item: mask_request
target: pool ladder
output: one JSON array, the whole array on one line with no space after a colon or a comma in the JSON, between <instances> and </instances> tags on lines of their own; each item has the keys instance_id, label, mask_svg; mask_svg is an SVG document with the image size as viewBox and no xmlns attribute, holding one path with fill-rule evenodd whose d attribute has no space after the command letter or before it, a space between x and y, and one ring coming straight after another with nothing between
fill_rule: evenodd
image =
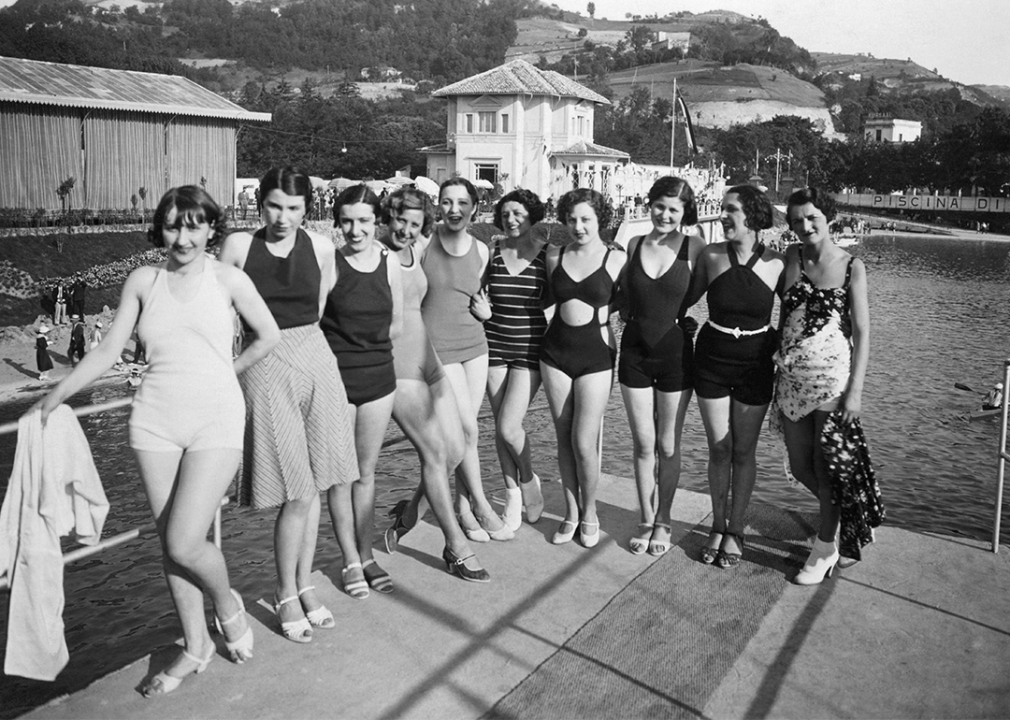
<instances>
[{"instance_id":1,"label":"pool ladder","mask_svg":"<svg viewBox=\"0 0 1010 720\"><path fill-rule=\"evenodd\" d=\"M103 539L93 546L85 546L63 554L64 565L80 560L157 531L156 524L152 522L116 535ZM73 409L74 414L79 417L106 412L131 405L133 397L132 396L93 405L88 405ZM213 542L217 547L221 548L221 508L228 504L232 499L225 495L215 514L213 525ZM18 429L18 421L0 425L0 435L16 433ZM0 578L0 591L10 590L9 577Z\"/></svg>"}]
</instances>

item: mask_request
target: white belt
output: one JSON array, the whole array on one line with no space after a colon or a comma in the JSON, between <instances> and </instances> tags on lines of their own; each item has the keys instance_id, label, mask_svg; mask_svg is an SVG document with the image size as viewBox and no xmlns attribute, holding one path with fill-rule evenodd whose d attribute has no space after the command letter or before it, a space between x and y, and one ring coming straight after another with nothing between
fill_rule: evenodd
<instances>
[{"instance_id":1,"label":"white belt","mask_svg":"<svg viewBox=\"0 0 1010 720\"><path fill-rule=\"evenodd\" d=\"M706 323L714 329L724 333L732 335L737 338L744 336L752 336L764 333L771 329L771 324L765 325L764 327L754 330L743 330L738 327L734 328L728 328L720 325L708 319Z\"/></svg>"}]
</instances>

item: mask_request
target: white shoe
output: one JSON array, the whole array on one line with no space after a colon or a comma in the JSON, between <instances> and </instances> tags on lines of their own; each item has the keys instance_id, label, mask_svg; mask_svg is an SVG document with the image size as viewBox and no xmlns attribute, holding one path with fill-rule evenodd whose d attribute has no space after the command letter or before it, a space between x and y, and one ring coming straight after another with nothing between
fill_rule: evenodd
<instances>
[{"instance_id":1,"label":"white shoe","mask_svg":"<svg viewBox=\"0 0 1010 720\"><path fill-rule=\"evenodd\" d=\"M527 521L531 524L536 523L541 517L544 507L544 499L542 494L540 478L534 473L532 479L528 482L524 483L520 482L520 489L523 496L523 504L525 507L527 515Z\"/></svg>"},{"instance_id":2,"label":"white shoe","mask_svg":"<svg viewBox=\"0 0 1010 720\"><path fill-rule=\"evenodd\" d=\"M514 532L521 526L522 518L522 508L523 504L521 491L518 486L514 488L506 488L505 508L502 519L507 527Z\"/></svg>"},{"instance_id":3,"label":"white shoe","mask_svg":"<svg viewBox=\"0 0 1010 720\"><path fill-rule=\"evenodd\" d=\"M810 554L805 564L794 580L799 585L815 585L821 583L826 577L830 577L834 568L840 557L839 549L834 542L824 542L816 538Z\"/></svg>"}]
</instances>

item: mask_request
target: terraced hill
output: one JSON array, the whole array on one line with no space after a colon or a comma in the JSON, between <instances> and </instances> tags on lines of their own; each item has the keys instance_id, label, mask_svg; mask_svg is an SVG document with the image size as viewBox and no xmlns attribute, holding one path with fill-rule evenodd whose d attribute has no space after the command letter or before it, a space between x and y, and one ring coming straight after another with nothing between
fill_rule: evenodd
<instances>
[{"instance_id":1,"label":"terraced hill","mask_svg":"<svg viewBox=\"0 0 1010 720\"><path fill-rule=\"evenodd\" d=\"M713 62L688 60L681 62L657 64L624 70L610 75L610 84L618 99L630 94L636 86L646 86L658 97L672 97L674 78L689 107L694 122L700 126L726 128L734 124L766 120L781 114L807 117L831 137L836 132L822 92L816 87L780 69L742 64L725 68Z\"/></svg>"}]
</instances>

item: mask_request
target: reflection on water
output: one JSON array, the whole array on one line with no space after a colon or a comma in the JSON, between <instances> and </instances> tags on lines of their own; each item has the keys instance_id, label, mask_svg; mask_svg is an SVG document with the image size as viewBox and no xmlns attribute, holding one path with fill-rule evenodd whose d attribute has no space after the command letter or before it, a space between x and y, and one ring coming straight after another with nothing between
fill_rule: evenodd
<instances>
[{"instance_id":1,"label":"reflection on water","mask_svg":"<svg viewBox=\"0 0 1010 720\"><path fill-rule=\"evenodd\" d=\"M883 236L870 238L855 252L865 260L869 272L872 333L871 361L864 396L864 421L891 525L921 531L986 540L991 536L998 424L991 421L968 423L965 415L982 397L953 389L955 381L983 390L998 380L1008 354L1006 289L1010 273L1010 244L991 241L964 241ZM64 620L72 661L56 683L37 683L6 677L0 688L0 718L11 717L52 697L74 690L178 637L178 629L162 574L157 539L148 537L68 567L65 576L67 603ZM125 409L82 420L112 507L105 532L112 535L149 520L148 510L126 442ZM272 535L275 512L230 507L224 513L223 543L233 583L243 594L270 595L273 580ZM391 426L377 473L377 543L385 526L385 510L412 491L418 479L416 455ZM759 475L754 501L813 511L817 505L804 492L787 486L781 478L781 453L765 435L759 447ZM632 447L619 391L615 387L607 413L603 470L633 482ZM527 422L536 467L543 478L558 478L552 424L542 395L537 398ZM683 487L706 492L706 451L704 434L696 405L692 404L685 429ZM481 460L486 486L501 495L491 424L486 409L481 424ZM317 564L339 586L340 555L324 510ZM14 436L0 436L0 495L5 491L14 453ZM77 404L102 402L125 392L125 387L82 392ZM30 402L0 409L0 423L16 419ZM0 593L0 612L6 617L7 595ZM5 642L5 623L0 623L0 650ZM691 312L703 319L704 307Z\"/></svg>"}]
</instances>

